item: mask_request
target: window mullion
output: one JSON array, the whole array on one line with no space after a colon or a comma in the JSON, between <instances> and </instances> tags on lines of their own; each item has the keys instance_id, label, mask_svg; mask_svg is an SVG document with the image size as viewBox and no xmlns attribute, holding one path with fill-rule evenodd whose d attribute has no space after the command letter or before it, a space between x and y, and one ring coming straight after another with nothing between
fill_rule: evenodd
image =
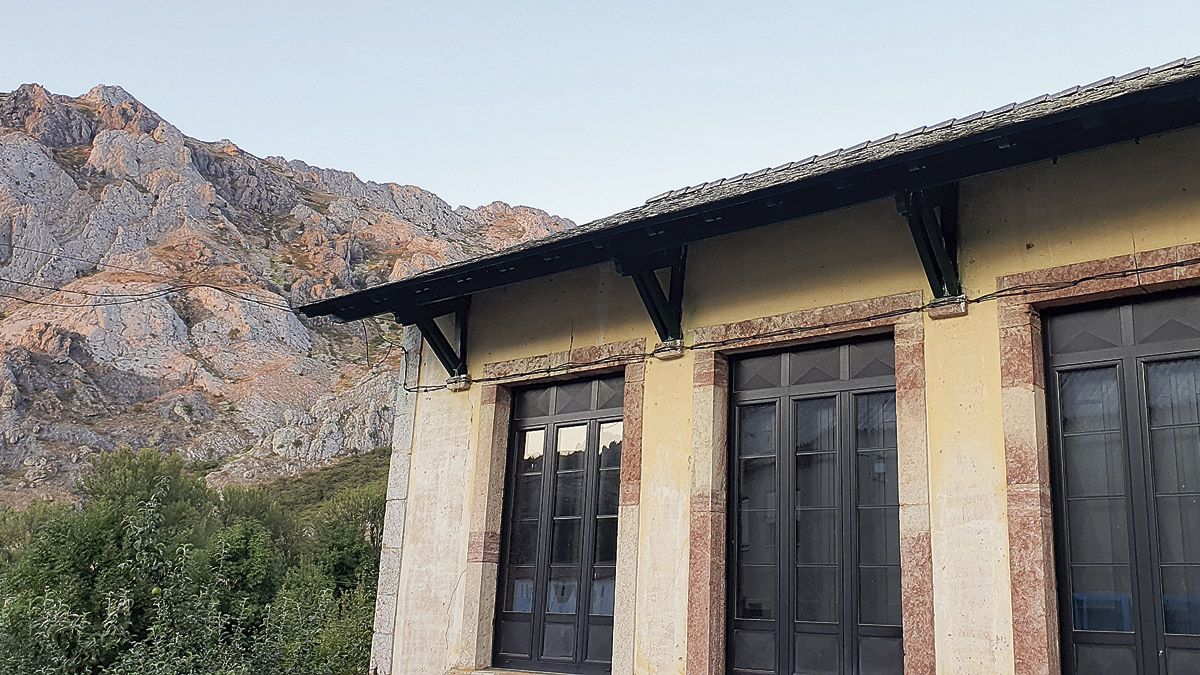
<instances>
[{"instance_id":1,"label":"window mullion","mask_svg":"<svg viewBox=\"0 0 1200 675\"><path fill-rule=\"evenodd\" d=\"M591 580L594 568L595 537L596 519L598 508L597 485L599 476L598 459L599 421L593 420L588 423L587 440L585 446L585 457L583 474L584 502L581 514L581 541L580 564L577 571L579 583L578 604L576 608L577 643L577 662L581 663L586 659L587 637L590 620L591 592Z\"/></svg>"},{"instance_id":2,"label":"window mullion","mask_svg":"<svg viewBox=\"0 0 1200 675\"><path fill-rule=\"evenodd\" d=\"M843 672L856 672L857 650L857 632L858 614L857 609L858 543L857 495L854 486L855 470L854 455L855 449L852 442L853 394L841 391L838 395L837 445L837 460L839 484L839 519L843 536L843 555L839 569L842 592L841 602L842 616L841 638L843 642Z\"/></svg>"},{"instance_id":3,"label":"window mullion","mask_svg":"<svg viewBox=\"0 0 1200 675\"><path fill-rule=\"evenodd\" d=\"M540 659L544 636L547 596L549 586L550 556L551 541L553 530L553 497L556 486L557 445L558 425L551 423L546 426L542 467L543 475L535 575L535 580L533 629L531 655L534 660Z\"/></svg>"},{"instance_id":4,"label":"window mullion","mask_svg":"<svg viewBox=\"0 0 1200 675\"><path fill-rule=\"evenodd\" d=\"M776 408L777 441L776 472L778 496L776 501L778 546L776 558L777 571L776 651L779 673L791 672L794 660L795 602L796 547L795 534L795 442L794 403L789 396L779 398Z\"/></svg>"},{"instance_id":5,"label":"window mullion","mask_svg":"<svg viewBox=\"0 0 1200 675\"><path fill-rule=\"evenodd\" d=\"M1124 398L1125 435L1127 440L1129 473L1128 479L1133 521L1129 530L1133 557L1137 599L1135 603L1139 613L1141 628L1138 640L1144 653L1143 661L1151 673L1159 669L1166 673L1165 657L1163 605L1157 546L1157 510L1155 501L1150 454L1148 408L1143 394L1145 383L1143 366L1135 357L1127 356L1121 364L1121 381Z\"/></svg>"}]
</instances>

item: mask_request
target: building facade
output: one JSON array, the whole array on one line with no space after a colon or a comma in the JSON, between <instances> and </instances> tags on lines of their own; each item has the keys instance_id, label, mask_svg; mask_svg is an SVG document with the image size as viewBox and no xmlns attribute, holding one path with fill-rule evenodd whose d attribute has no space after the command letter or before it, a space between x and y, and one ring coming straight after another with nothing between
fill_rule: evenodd
<instances>
[{"instance_id":1,"label":"building facade","mask_svg":"<svg viewBox=\"0 0 1200 675\"><path fill-rule=\"evenodd\" d=\"M492 669L570 673L1200 673L1200 126L1200 62L1180 62L773 170L666 194L642 207L545 242L304 309L348 319L387 312L415 326L393 457L373 663L377 673L486 673Z\"/></svg>"}]
</instances>

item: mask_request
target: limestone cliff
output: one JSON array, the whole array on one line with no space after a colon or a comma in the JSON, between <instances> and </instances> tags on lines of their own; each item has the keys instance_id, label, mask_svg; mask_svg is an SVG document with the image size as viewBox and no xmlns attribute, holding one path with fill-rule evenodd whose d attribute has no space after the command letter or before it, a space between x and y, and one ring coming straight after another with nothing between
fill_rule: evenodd
<instances>
[{"instance_id":1,"label":"limestone cliff","mask_svg":"<svg viewBox=\"0 0 1200 675\"><path fill-rule=\"evenodd\" d=\"M99 86L77 98L52 94L36 84L0 96L0 505L45 497L68 498L90 455L122 446L163 448L215 469L208 478L216 484L264 479L390 444L400 335L384 322L341 325L301 320L287 308L391 279L572 226L570 222L538 210L496 202L476 209L451 206L419 187L359 181L355 175L277 157L257 158L228 141L208 142L190 138L117 86Z\"/></svg>"}]
</instances>

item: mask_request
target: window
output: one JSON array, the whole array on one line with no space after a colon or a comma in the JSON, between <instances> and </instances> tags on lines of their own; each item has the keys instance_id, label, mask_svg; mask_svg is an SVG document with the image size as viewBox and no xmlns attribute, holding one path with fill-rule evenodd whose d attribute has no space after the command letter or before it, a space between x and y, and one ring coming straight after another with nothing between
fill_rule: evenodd
<instances>
[{"instance_id":1,"label":"window","mask_svg":"<svg viewBox=\"0 0 1200 675\"><path fill-rule=\"evenodd\" d=\"M731 673L900 674L903 666L900 589L898 487L894 351L892 339L877 339L780 354L757 355L734 361L731 424L729 589L728 667Z\"/></svg>"},{"instance_id":2,"label":"window","mask_svg":"<svg viewBox=\"0 0 1200 675\"><path fill-rule=\"evenodd\" d=\"M1143 303L1095 307L1047 317L1048 377L1063 668L1066 673L1104 675L1110 673L1156 675L1200 672L1200 296L1171 296Z\"/></svg>"},{"instance_id":3,"label":"window","mask_svg":"<svg viewBox=\"0 0 1200 675\"><path fill-rule=\"evenodd\" d=\"M611 664L622 427L623 379L615 377L521 390L513 395L513 416L497 605L495 663L500 666L567 673L608 673Z\"/></svg>"}]
</instances>

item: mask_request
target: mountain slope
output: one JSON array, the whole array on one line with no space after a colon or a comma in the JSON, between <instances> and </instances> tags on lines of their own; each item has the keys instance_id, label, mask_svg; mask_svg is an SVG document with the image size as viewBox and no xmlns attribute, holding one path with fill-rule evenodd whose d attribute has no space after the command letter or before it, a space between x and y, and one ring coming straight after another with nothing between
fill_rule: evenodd
<instances>
[{"instance_id":1,"label":"mountain slope","mask_svg":"<svg viewBox=\"0 0 1200 675\"><path fill-rule=\"evenodd\" d=\"M572 226L571 222L534 209L496 202L476 209L454 208L420 187L362 182L355 175L276 157L257 158L228 141L206 142L188 137L119 87L99 86L77 98L55 95L36 85L26 85L0 97L0 474L0 503L20 503L36 497L68 497L90 454L122 446L162 448L217 469L209 478L215 483L263 480L390 444L399 336L384 322L344 326L299 320L288 307L390 280ZM371 364L365 361L366 341L371 340Z\"/></svg>"}]
</instances>

